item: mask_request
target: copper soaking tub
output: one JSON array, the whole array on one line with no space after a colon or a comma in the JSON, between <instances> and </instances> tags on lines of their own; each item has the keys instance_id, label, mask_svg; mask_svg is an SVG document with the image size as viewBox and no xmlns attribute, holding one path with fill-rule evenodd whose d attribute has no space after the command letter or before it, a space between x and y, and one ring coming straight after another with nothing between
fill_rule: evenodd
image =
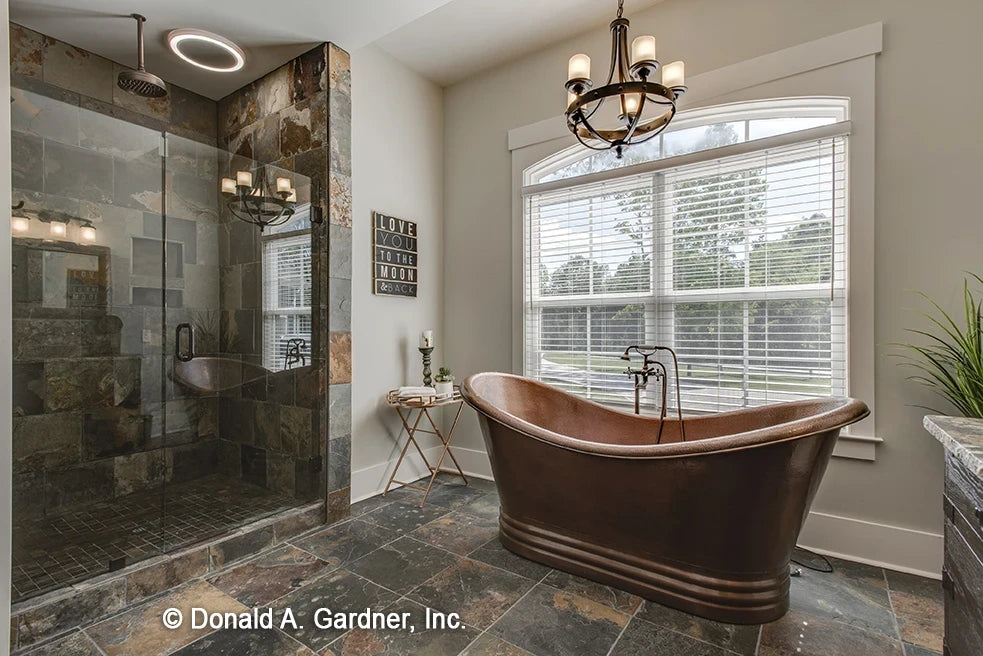
<instances>
[{"instance_id":1,"label":"copper soaking tub","mask_svg":"<svg viewBox=\"0 0 983 656\"><path fill-rule=\"evenodd\" d=\"M660 445L655 443L659 420L615 411L526 378L497 372L471 375L462 386L463 397L477 412L501 499L500 536L503 546L522 556L703 617L731 623L762 623L777 619L789 610L789 558L842 428L867 416L865 403L847 398L825 398L780 404L684 420L686 441L681 441L678 421L666 420Z\"/></svg>"}]
</instances>

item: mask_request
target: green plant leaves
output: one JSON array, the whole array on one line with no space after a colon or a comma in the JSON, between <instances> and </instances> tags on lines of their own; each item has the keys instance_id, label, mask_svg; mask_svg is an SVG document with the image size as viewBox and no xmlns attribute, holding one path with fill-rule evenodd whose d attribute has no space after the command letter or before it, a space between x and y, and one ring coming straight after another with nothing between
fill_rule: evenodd
<instances>
[{"instance_id":1,"label":"green plant leaves","mask_svg":"<svg viewBox=\"0 0 983 656\"><path fill-rule=\"evenodd\" d=\"M919 294L933 307L933 312L920 312L933 326L933 331L908 329L909 333L926 338L928 343L924 345L897 343L898 353L892 354L902 359L902 365L915 370L909 379L929 387L956 407L965 417L983 418L983 300L978 300L970 285L971 281L983 286L983 278L971 272L963 284L963 315L958 322L937 303L924 294Z\"/></svg>"}]
</instances>

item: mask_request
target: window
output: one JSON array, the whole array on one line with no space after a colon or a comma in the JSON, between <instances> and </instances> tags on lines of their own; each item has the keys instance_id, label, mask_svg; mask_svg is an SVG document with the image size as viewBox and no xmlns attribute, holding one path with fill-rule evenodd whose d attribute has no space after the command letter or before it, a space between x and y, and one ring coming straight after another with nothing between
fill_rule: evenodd
<instances>
[{"instance_id":1,"label":"window","mask_svg":"<svg viewBox=\"0 0 983 656\"><path fill-rule=\"evenodd\" d=\"M610 155L572 148L526 170L523 194L524 232L524 373L600 403L630 404L634 391L620 356L632 344L670 345L679 355L682 408L689 412L714 412L808 397L846 393L847 350L847 135L845 99L784 99L698 110L675 125L626 168L599 169ZM647 406L658 407L661 385L649 385ZM677 404L670 384L670 406Z\"/></svg>"},{"instance_id":2,"label":"window","mask_svg":"<svg viewBox=\"0 0 983 656\"><path fill-rule=\"evenodd\" d=\"M311 265L311 236L309 231L264 237L262 253L263 271L263 366L272 372L287 368L287 351L294 343L290 340L304 340L300 352L310 363L312 286Z\"/></svg>"}]
</instances>

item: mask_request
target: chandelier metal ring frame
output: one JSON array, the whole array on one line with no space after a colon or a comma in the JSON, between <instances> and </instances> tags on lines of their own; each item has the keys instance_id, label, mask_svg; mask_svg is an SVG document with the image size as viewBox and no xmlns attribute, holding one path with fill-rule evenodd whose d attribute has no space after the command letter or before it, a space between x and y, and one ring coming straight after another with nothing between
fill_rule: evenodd
<instances>
[{"instance_id":1,"label":"chandelier metal ring frame","mask_svg":"<svg viewBox=\"0 0 983 656\"><path fill-rule=\"evenodd\" d=\"M655 57L655 38L650 36L638 37L629 51L628 38L629 22L623 15L623 0L619 0L617 17L610 25L612 40L611 60L605 85L595 88L589 76L590 60L586 55L574 55L570 63L569 78L565 85L570 96L566 114L568 128L585 147L600 151L614 149L620 160L625 147L650 140L665 130L676 114L676 101L688 89L683 83L683 62L672 62L663 73L663 84L648 79L663 68ZM620 102L618 118L623 125L616 128L600 128L591 122L599 109L612 98ZM653 115L652 108L662 111ZM645 119L646 109L651 116Z\"/></svg>"},{"instance_id":2,"label":"chandelier metal ring frame","mask_svg":"<svg viewBox=\"0 0 983 656\"><path fill-rule=\"evenodd\" d=\"M677 111L675 101L678 96L672 89L653 82L627 82L623 84L609 85L583 93L569 106L567 120L569 128L585 146L594 150L608 150L620 141L622 145L637 144L643 143L656 136L668 126ZM628 94L639 94L638 110L626 128L607 130L595 128L588 121L607 98ZM661 116L642 123L641 119L647 102L664 105L668 108ZM597 103L592 110L584 115L584 108L595 102ZM606 143L601 146L590 143L591 138ZM662 100L650 99L649 94L656 96ZM634 139L635 135L644 137L639 139Z\"/></svg>"}]
</instances>

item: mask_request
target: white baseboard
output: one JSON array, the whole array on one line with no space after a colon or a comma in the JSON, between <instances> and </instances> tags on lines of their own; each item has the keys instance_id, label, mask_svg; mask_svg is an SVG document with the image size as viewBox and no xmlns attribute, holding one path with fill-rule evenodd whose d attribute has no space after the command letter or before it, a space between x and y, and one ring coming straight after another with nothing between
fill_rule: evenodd
<instances>
[{"instance_id":1,"label":"white baseboard","mask_svg":"<svg viewBox=\"0 0 983 656\"><path fill-rule=\"evenodd\" d=\"M809 516L798 541L802 547L826 555L936 579L940 579L943 559L943 535L813 511ZM352 472L352 501L356 502L382 493L395 464L395 459ZM492 474L487 453L478 450L454 447L454 452L466 475L491 480ZM417 453L404 459L397 479L411 481L424 476L428 471ZM432 447L423 450L431 463L435 463L441 447Z\"/></svg>"},{"instance_id":2,"label":"white baseboard","mask_svg":"<svg viewBox=\"0 0 983 656\"><path fill-rule=\"evenodd\" d=\"M799 546L822 554L940 580L943 561L943 535L813 511L809 515L799 539Z\"/></svg>"},{"instance_id":3,"label":"white baseboard","mask_svg":"<svg viewBox=\"0 0 983 656\"><path fill-rule=\"evenodd\" d=\"M396 463L395 459L352 472L351 485L352 503L357 502L382 493ZM482 451L452 446L453 452L466 475L489 480L493 479L488 455ZM396 478L403 481L412 481L427 475L428 469L417 453L408 453L402 464ZM440 454L440 446L424 449L424 453L431 464L435 464ZM448 457L440 468L454 467Z\"/></svg>"}]
</instances>

